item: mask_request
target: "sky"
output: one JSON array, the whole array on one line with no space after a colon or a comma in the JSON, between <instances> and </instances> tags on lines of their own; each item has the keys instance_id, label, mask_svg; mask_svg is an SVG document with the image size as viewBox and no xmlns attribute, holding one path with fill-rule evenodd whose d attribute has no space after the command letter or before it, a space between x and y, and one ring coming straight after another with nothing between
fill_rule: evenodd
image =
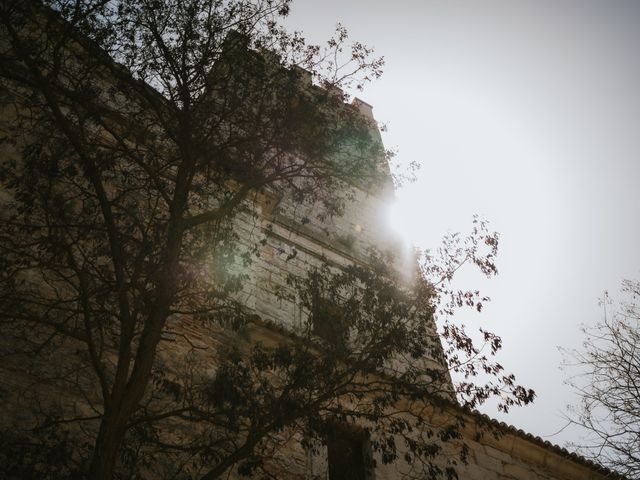
<instances>
[{"instance_id":1,"label":"sky","mask_svg":"<svg viewBox=\"0 0 640 480\"><path fill-rule=\"evenodd\" d=\"M579 325L594 325L604 315L598 301L607 289L614 300L622 278L640 279L640 27L640 1L462 1L296 0L286 24L305 33L310 41L319 42L331 36L337 21L347 27L352 37L375 48L387 60L383 77L356 95L373 105L375 118L389 127L383 137L386 147L396 149L400 163L419 162L416 181L399 189L392 222L404 236L423 248L435 248L444 233L469 230L473 214L482 215L500 235L499 275L488 281L469 273L461 279L493 298L481 315L466 314L460 319L470 327L483 326L501 335L504 345L499 360L523 384L537 391L535 404L498 415L493 404L482 407L483 412L559 445L581 438L579 429L566 426L566 405L578 402L570 387L564 384L569 374L560 370L562 356L557 347L576 348L583 340Z\"/></svg>"}]
</instances>

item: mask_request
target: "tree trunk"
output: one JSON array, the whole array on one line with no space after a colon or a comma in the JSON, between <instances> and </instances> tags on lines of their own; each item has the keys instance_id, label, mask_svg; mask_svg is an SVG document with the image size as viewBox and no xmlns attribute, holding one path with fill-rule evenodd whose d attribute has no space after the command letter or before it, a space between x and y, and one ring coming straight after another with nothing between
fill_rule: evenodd
<instances>
[{"instance_id":1,"label":"tree trunk","mask_svg":"<svg viewBox=\"0 0 640 480\"><path fill-rule=\"evenodd\" d=\"M124 426L125 424L118 415L110 414L106 414L101 423L100 429L96 440L89 470L88 478L92 480L112 480L115 472L115 467L122 442L124 438L125 430Z\"/></svg>"}]
</instances>

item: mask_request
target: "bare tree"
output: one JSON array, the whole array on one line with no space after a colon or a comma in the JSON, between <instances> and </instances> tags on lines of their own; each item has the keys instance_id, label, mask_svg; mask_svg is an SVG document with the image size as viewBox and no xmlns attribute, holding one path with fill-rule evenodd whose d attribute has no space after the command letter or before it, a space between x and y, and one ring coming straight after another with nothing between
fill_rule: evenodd
<instances>
[{"instance_id":1,"label":"bare tree","mask_svg":"<svg viewBox=\"0 0 640 480\"><path fill-rule=\"evenodd\" d=\"M630 478L638 478L640 474L640 310L638 302L640 295L640 281L624 280L621 291L625 299L615 309L612 316L608 310L613 303L606 292L602 303L604 310L604 320L595 326L583 329L585 336L581 349L568 352L566 366L578 373L567 382L574 387L580 397L580 403L569 410L570 421L586 429L587 435L584 441L575 445L583 455L619 472Z\"/></svg>"},{"instance_id":2,"label":"bare tree","mask_svg":"<svg viewBox=\"0 0 640 480\"><path fill-rule=\"evenodd\" d=\"M449 237L436 261L426 263L414 290L399 288L397 275L373 259L370 267L317 267L307 279L292 278L282 298L293 295L306 312L302 330L277 344L241 342L237 331L257 322L237 297L248 277L238 266L252 261L263 238L246 245L235 226L242 215L253 215L264 197L320 204L326 216L339 215L355 188L374 191L387 181L382 148L369 121L348 105L337 87L361 84L379 75L382 61L357 42L348 47L346 33L341 27L324 49L307 45L299 34L287 34L276 21L288 11L289 1L57 1L43 5L7 1L0 6L3 137L6 154L0 169L3 200L0 236L0 297L3 359L14 369L8 379L21 384L24 429L7 431L2 444L6 476L108 479L152 475L196 475L215 479L235 466L241 473L270 472L264 460L292 434L321 439L332 421L367 422L374 447L389 462L398 457L394 438L405 438L409 462L424 462L430 472L452 475L451 465L439 466L433 457L458 430L428 425L428 415L396 409L401 401L438 402L453 393L446 390L447 371L419 358L430 357L440 366L444 356L470 379L461 388L465 403L472 407L492 395L503 396L503 407L530 402L534 393L519 386L451 321L444 322L449 347L442 352L431 328L435 310L448 316L460 305L480 309L484 299L476 292L458 292L448 287L452 276L462 263L476 264L485 274L494 274L497 236L477 221L470 237ZM197 362L197 346L186 356L179 380L166 374L172 367L171 344L177 334L189 345L192 339L170 328L181 317L197 325L219 325L233 341L216 353L216 370L210 371L211 358ZM474 385L471 379L479 369L496 375L494 384ZM493 354L500 346L499 338L487 332L484 337ZM334 325L323 333L320 319L332 319ZM419 441L410 433L419 427L427 437ZM325 88L304 83L309 74Z\"/></svg>"}]
</instances>

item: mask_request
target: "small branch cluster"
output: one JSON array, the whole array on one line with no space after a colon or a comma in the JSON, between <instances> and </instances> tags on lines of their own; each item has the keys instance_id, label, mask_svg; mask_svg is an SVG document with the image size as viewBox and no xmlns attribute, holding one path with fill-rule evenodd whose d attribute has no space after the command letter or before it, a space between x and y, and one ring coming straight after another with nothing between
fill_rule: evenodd
<instances>
[{"instance_id":1,"label":"small branch cluster","mask_svg":"<svg viewBox=\"0 0 640 480\"><path fill-rule=\"evenodd\" d=\"M580 398L580 403L569 410L569 421L586 429L585 441L573 445L583 454L631 478L636 478L640 473L640 309L638 301L640 297L640 281L624 280L622 290L625 299L610 316L608 310L612 304L606 292L602 303L605 313L604 320L595 326L582 328L585 336L581 350L566 351L565 367L576 373L568 381Z\"/></svg>"}]
</instances>

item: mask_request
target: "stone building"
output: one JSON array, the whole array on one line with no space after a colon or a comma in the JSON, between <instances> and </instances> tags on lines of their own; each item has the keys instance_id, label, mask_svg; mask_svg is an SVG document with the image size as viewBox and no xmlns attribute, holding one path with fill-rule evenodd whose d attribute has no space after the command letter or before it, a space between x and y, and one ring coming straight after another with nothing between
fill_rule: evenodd
<instances>
[{"instance_id":1,"label":"stone building","mask_svg":"<svg viewBox=\"0 0 640 480\"><path fill-rule=\"evenodd\" d=\"M228 226L233 233L234 259L225 266L243 282L231 295L242 306L249 319L240 329L223 328L210 321L202 321L194 311L171 314L158 344L158 359L151 393L144 397L139 409L155 413L170 402L186 402L187 384L207 375L215 376L227 346L238 343L245 353L253 345L279 346L309 333L320 338L324 333L291 293L291 277L302 278L311 270L326 265L335 272L353 265L368 266L370 249L395 250L398 241L390 233L383 213L392 193L389 180L373 186L352 177L348 182L341 178L332 191L340 201L338 206L280 194L277 188L262 188L244 199ZM429 422L429 435L455 423L459 436L444 446L430 465L416 465L399 445L394 463L383 459L366 434L368 426L336 421L322 442L310 441L291 425L272 434L273 456L264 461L262 473L281 479L386 480L405 478L430 478L436 466L444 476L452 465L459 479L480 480L567 480L616 478L614 474L565 450L457 405L437 341L423 357L433 375L443 372L436 396L418 399L396 399L392 405L407 409L401 416L418 415ZM82 326L50 317L47 309L19 310L25 317L6 310L0 347L4 360L0 368L2 411L0 429L5 433L0 452L7 479L46 473L63 455L82 464L81 451L96 435L104 407L96 381L86 367L96 354L84 348L93 332L80 333ZM155 101L164 109L163 99L150 87L126 79L127 72L73 32L62 49L69 73L82 71L96 88L89 93L118 105L119 116L95 111L86 113L107 118L87 133L93 143L122 134L123 147L161 155L164 142L148 139L160 129L138 106ZM12 141L2 143L3 170L10 173L29 163L34 151L52 163L50 177L82 178L65 160L66 145L52 143L38 151L44 131L37 115L24 119L24 104L35 109L33 90L48 88L20 81L20 68L38 68L22 61L11 65L18 70L11 73L3 63L0 132ZM26 303L36 297L57 300L46 305L60 316L59 304L71 303L69 318L78 319L84 295L70 296L59 280L52 281L46 270L27 266L16 278L2 280L16 292L29 292L19 300ZM356 131L365 130L369 165L384 177L385 167L371 106L356 98L351 104L337 106L348 115L337 123L357 120ZM163 478L169 470L177 478L197 478L208 471L205 464L178 469L174 463L179 455L159 454L140 448L142 457L154 459L137 473L144 478ZM34 50L56 43L57 36L70 34L58 18L45 12L20 27ZM172 442L176 451L204 433L192 418L180 417L144 434L153 436L157 444ZM223 162L216 167L233 173L212 183L218 172L200 172L197 180L209 195L204 203L214 203L242 188L241 173ZM293 101L328 97L333 109L341 100L340 92L320 89L304 71L293 71L297 91ZM50 183L50 198L61 198L78 218L91 218L92 195L70 200ZM15 185L9 180L2 186L2 222L9 229L12 209L22 206ZM116 197L131 176L140 172L124 166L106 180L105 195ZM237 56L230 62L216 66L211 76L223 76L241 69ZM0 45L7 59L12 56L10 25L4 23ZM97 364L116 364L115 347L107 341ZM56 431L65 438L46 438L40 433L55 425L78 425L73 429ZM83 270L66 267L64 271L80 280L69 284L82 291ZM4 235L2 247L8 258L21 248ZM99 241L90 236L79 241L81 252L91 252ZM109 276L102 257L97 253L88 265ZM339 145L344 164L355 146ZM9 293L1 298L3 308L16 308ZM242 476L235 460L227 470L233 478ZM435 326L430 318L425 336L436 340ZM151 199L136 193L132 203L152 203ZM72 74L64 78L60 89L74 85ZM100 292L94 295L102 302L113 292ZM251 62L264 55L246 50ZM60 115L73 113L73 105L66 105ZM152 206L135 207L152 216ZM219 107L214 92L209 108ZM464 461L459 460L461 445L465 445ZM55 68L44 68L41 80ZM43 188L34 175L34 189ZM32 129L16 132L15 125ZM28 462L33 470L19 470ZM146 146L155 141L157 152ZM340 314L326 314L334 321ZM56 158L55 146L63 153ZM24 312L41 317L30 319ZM320 348L313 344L305 352ZM324 325L331 334L336 328ZM238 42L226 42L236 49ZM230 129L228 121L221 129ZM43 25L54 28L45 32ZM404 372L402 364L395 371Z\"/></svg>"}]
</instances>

